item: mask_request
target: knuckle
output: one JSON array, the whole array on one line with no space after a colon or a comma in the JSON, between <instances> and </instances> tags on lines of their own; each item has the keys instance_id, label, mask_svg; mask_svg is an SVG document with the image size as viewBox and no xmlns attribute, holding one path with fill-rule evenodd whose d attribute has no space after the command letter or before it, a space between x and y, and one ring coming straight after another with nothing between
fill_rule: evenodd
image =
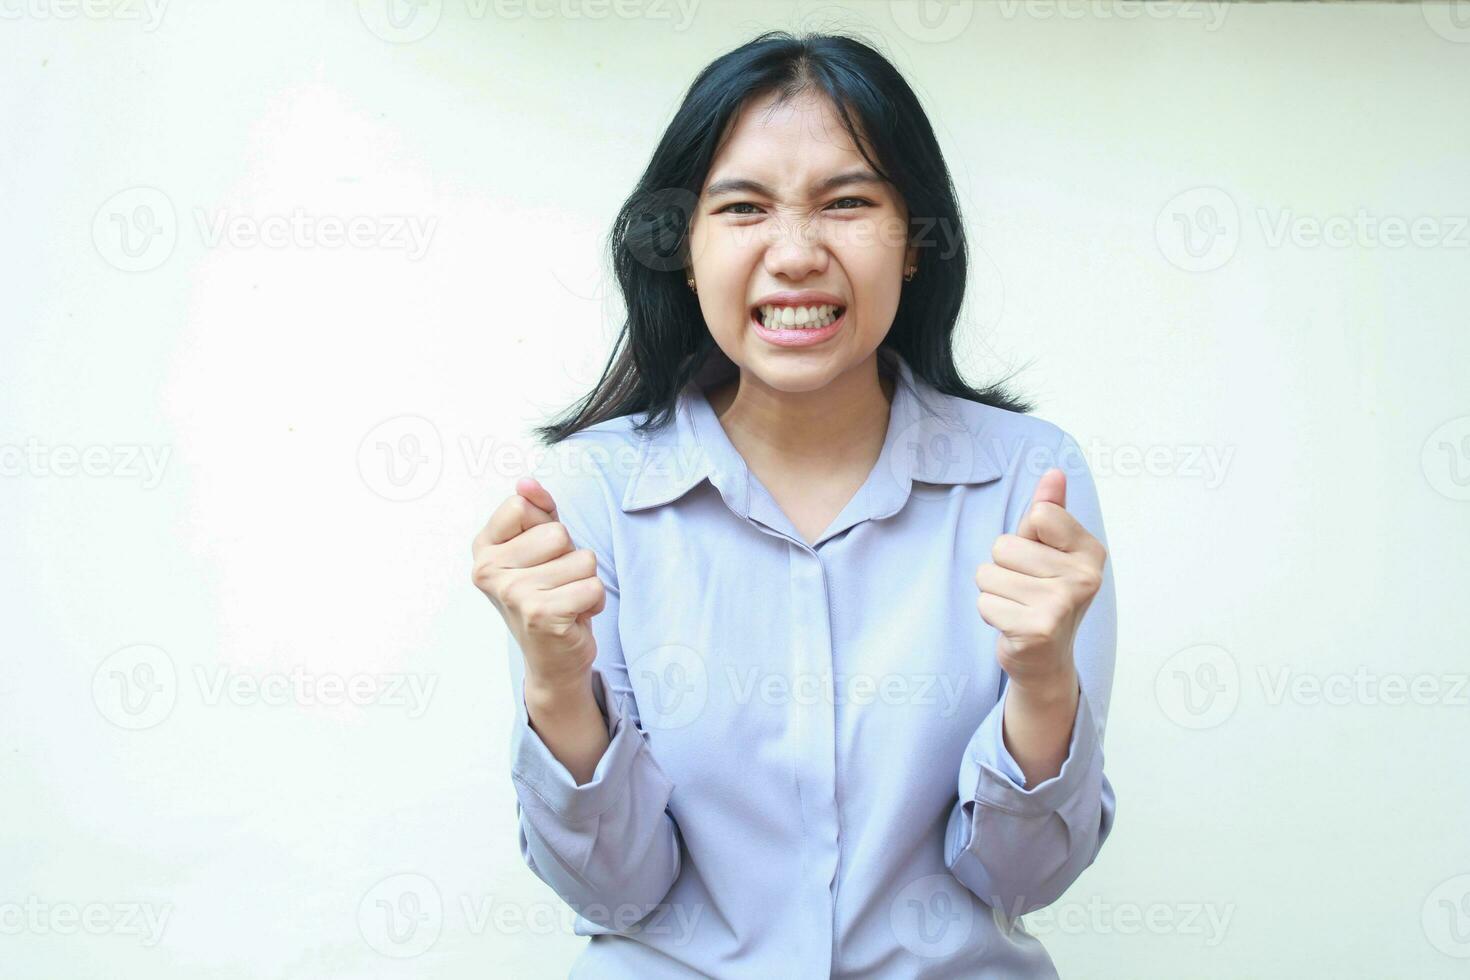
<instances>
[{"instance_id":1,"label":"knuckle","mask_svg":"<svg viewBox=\"0 0 1470 980\"><path fill-rule=\"evenodd\" d=\"M494 593L499 578L497 573L498 569L491 562L482 560L473 564L471 575L472 580L476 587L489 594Z\"/></svg>"},{"instance_id":2,"label":"knuckle","mask_svg":"<svg viewBox=\"0 0 1470 980\"><path fill-rule=\"evenodd\" d=\"M521 585L518 579L512 579L501 583L498 592L499 597L507 608L516 612L524 621L528 610L527 601L529 597L525 595L525 587Z\"/></svg>"},{"instance_id":3,"label":"knuckle","mask_svg":"<svg viewBox=\"0 0 1470 980\"><path fill-rule=\"evenodd\" d=\"M551 633L553 624L549 612L544 605L537 603L532 603L528 605L519 607L522 619L528 631L538 633Z\"/></svg>"}]
</instances>

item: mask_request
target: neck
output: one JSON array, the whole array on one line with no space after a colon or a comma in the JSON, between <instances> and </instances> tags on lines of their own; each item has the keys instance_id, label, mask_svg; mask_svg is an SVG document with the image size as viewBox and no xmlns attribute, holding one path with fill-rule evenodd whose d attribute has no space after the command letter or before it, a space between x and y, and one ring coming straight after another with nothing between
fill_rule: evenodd
<instances>
[{"instance_id":1,"label":"neck","mask_svg":"<svg viewBox=\"0 0 1470 980\"><path fill-rule=\"evenodd\" d=\"M802 466L845 465L855 458L877 458L886 435L895 380L879 371L877 353L817 390L806 392L785 392L770 387L745 370L738 378L706 393L708 400L735 447L753 463L766 460L799 461Z\"/></svg>"}]
</instances>

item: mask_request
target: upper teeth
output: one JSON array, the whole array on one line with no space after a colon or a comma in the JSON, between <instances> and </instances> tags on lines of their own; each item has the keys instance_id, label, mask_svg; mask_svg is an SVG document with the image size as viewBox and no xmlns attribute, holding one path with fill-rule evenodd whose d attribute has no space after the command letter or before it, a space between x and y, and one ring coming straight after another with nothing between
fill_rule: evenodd
<instances>
[{"instance_id":1,"label":"upper teeth","mask_svg":"<svg viewBox=\"0 0 1470 980\"><path fill-rule=\"evenodd\" d=\"M767 305L758 307L766 327L787 327L815 329L830 325L835 318L835 311L839 309L838 305L829 304L825 305L796 307Z\"/></svg>"}]
</instances>

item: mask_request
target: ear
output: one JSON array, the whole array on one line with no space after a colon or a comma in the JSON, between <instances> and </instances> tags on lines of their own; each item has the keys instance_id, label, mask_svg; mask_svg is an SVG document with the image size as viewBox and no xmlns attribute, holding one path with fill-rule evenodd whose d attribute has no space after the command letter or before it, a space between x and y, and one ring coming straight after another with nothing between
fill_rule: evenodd
<instances>
[{"instance_id":1,"label":"ear","mask_svg":"<svg viewBox=\"0 0 1470 980\"><path fill-rule=\"evenodd\" d=\"M918 245L910 244L907 249L903 266L905 270L916 265L918 261L919 253L919 249Z\"/></svg>"}]
</instances>

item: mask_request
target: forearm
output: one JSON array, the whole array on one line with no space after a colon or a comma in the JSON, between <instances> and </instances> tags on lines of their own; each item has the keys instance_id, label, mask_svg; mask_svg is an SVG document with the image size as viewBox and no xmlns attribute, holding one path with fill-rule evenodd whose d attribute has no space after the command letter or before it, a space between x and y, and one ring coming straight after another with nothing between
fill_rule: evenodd
<instances>
[{"instance_id":1,"label":"forearm","mask_svg":"<svg viewBox=\"0 0 1470 980\"><path fill-rule=\"evenodd\" d=\"M1056 680L1041 684L1024 685L1013 681L1007 683L1003 721L1003 735L1006 749L1024 773L1028 789L1057 775L1066 759L1076 716L1080 691L1078 675L1073 667Z\"/></svg>"},{"instance_id":2,"label":"forearm","mask_svg":"<svg viewBox=\"0 0 1470 980\"><path fill-rule=\"evenodd\" d=\"M525 703L530 726L556 759L565 767L579 786L590 781L609 744L608 724L594 696L588 675L569 688L558 688L542 684L528 677L525 683Z\"/></svg>"}]
</instances>

